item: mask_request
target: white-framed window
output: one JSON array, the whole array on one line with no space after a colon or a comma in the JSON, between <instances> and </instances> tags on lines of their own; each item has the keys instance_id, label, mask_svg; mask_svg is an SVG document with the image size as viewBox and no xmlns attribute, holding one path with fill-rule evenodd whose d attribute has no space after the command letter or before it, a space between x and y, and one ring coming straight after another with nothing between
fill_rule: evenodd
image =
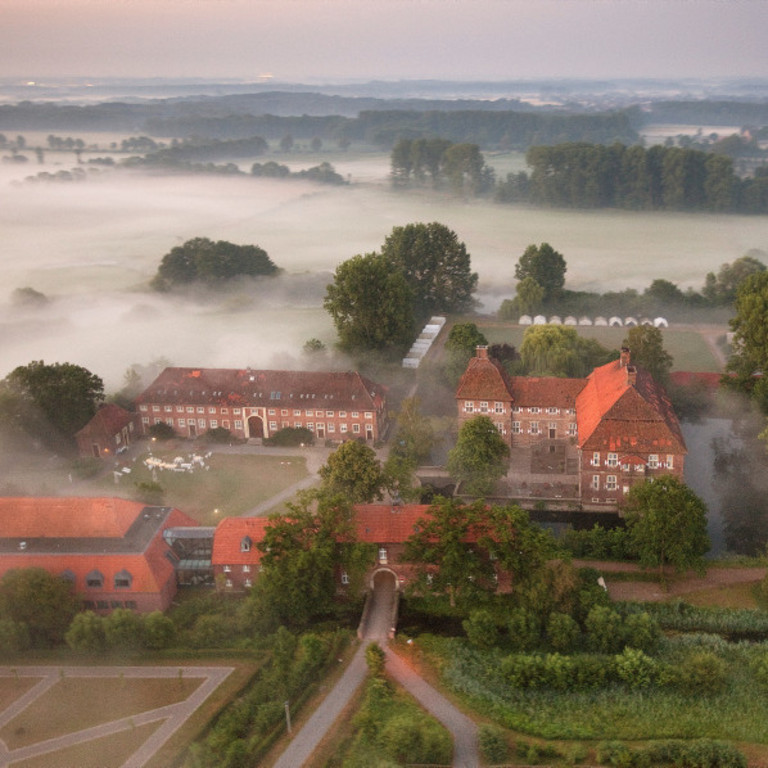
<instances>
[{"instance_id":1,"label":"white-framed window","mask_svg":"<svg viewBox=\"0 0 768 768\"><path fill-rule=\"evenodd\" d=\"M229 578L227 578L225 582L225 586L228 588L232 588L233 587L233 583L231 579Z\"/></svg>"},{"instance_id":2,"label":"white-framed window","mask_svg":"<svg viewBox=\"0 0 768 768\"><path fill-rule=\"evenodd\" d=\"M195 410L194 406L187 406L186 408L186 412L189 413L194 413L195 411Z\"/></svg>"},{"instance_id":3,"label":"white-framed window","mask_svg":"<svg viewBox=\"0 0 768 768\"><path fill-rule=\"evenodd\" d=\"M198 420L198 427L202 429L205 429L206 425L206 420L203 418L199 419Z\"/></svg>"},{"instance_id":4,"label":"white-framed window","mask_svg":"<svg viewBox=\"0 0 768 768\"><path fill-rule=\"evenodd\" d=\"M142 424L149 425L150 421L149 417L142 417Z\"/></svg>"},{"instance_id":5,"label":"white-framed window","mask_svg":"<svg viewBox=\"0 0 768 768\"><path fill-rule=\"evenodd\" d=\"M372 419L373 417L373 413L371 412L365 412L365 418L368 419Z\"/></svg>"},{"instance_id":6,"label":"white-framed window","mask_svg":"<svg viewBox=\"0 0 768 768\"><path fill-rule=\"evenodd\" d=\"M234 425L235 429L240 430L242 430L243 426L243 424L242 420L236 420L238 419L234 420Z\"/></svg>"},{"instance_id":7,"label":"white-framed window","mask_svg":"<svg viewBox=\"0 0 768 768\"><path fill-rule=\"evenodd\" d=\"M158 405L153 405L152 407L152 411L155 412L159 412L160 410L160 406Z\"/></svg>"},{"instance_id":8,"label":"white-framed window","mask_svg":"<svg viewBox=\"0 0 768 768\"><path fill-rule=\"evenodd\" d=\"M294 409L293 411L293 415L296 417L301 416L301 409Z\"/></svg>"},{"instance_id":9,"label":"white-framed window","mask_svg":"<svg viewBox=\"0 0 768 768\"><path fill-rule=\"evenodd\" d=\"M512 424L512 433L515 434L520 434L521 430L521 422L519 421L513 421Z\"/></svg>"},{"instance_id":10,"label":"white-framed window","mask_svg":"<svg viewBox=\"0 0 768 768\"><path fill-rule=\"evenodd\" d=\"M233 408L233 415L240 415L241 413L241 409L239 408Z\"/></svg>"},{"instance_id":11,"label":"white-framed window","mask_svg":"<svg viewBox=\"0 0 768 768\"><path fill-rule=\"evenodd\" d=\"M273 416L276 414L276 410L274 408L270 408L269 410L268 408L268 415Z\"/></svg>"},{"instance_id":12,"label":"white-framed window","mask_svg":"<svg viewBox=\"0 0 768 768\"><path fill-rule=\"evenodd\" d=\"M208 413L211 414L216 414L217 411L215 407L209 407L208 409Z\"/></svg>"},{"instance_id":13,"label":"white-framed window","mask_svg":"<svg viewBox=\"0 0 768 768\"><path fill-rule=\"evenodd\" d=\"M346 571L342 571L341 576L341 583L344 585L348 585L350 582L349 576L347 572Z\"/></svg>"},{"instance_id":14,"label":"white-framed window","mask_svg":"<svg viewBox=\"0 0 768 768\"><path fill-rule=\"evenodd\" d=\"M354 418L359 418L359 412L357 411L352 411L351 413L351 417Z\"/></svg>"},{"instance_id":15,"label":"white-framed window","mask_svg":"<svg viewBox=\"0 0 768 768\"><path fill-rule=\"evenodd\" d=\"M341 425L340 423L340 432L343 433L347 433L348 429L348 425L346 423L342 423Z\"/></svg>"},{"instance_id":16,"label":"white-framed window","mask_svg":"<svg viewBox=\"0 0 768 768\"><path fill-rule=\"evenodd\" d=\"M618 466L618 454L610 451L607 455L607 465L610 467L614 467Z\"/></svg>"},{"instance_id":17,"label":"white-framed window","mask_svg":"<svg viewBox=\"0 0 768 768\"><path fill-rule=\"evenodd\" d=\"M328 417L332 418L334 415L334 411L332 410L326 410L326 417Z\"/></svg>"},{"instance_id":18,"label":"white-framed window","mask_svg":"<svg viewBox=\"0 0 768 768\"><path fill-rule=\"evenodd\" d=\"M600 476L598 475L593 475L592 478L591 484L591 488L594 490L599 490L600 488Z\"/></svg>"},{"instance_id":19,"label":"white-framed window","mask_svg":"<svg viewBox=\"0 0 768 768\"><path fill-rule=\"evenodd\" d=\"M529 430L531 434L538 434L539 432L539 422L535 421L531 421L533 422L530 422L530 430Z\"/></svg>"},{"instance_id":20,"label":"white-framed window","mask_svg":"<svg viewBox=\"0 0 768 768\"><path fill-rule=\"evenodd\" d=\"M143 404L139 406L139 410L143 412L145 412L148 410L148 406Z\"/></svg>"},{"instance_id":21,"label":"white-framed window","mask_svg":"<svg viewBox=\"0 0 768 768\"><path fill-rule=\"evenodd\" d=\"M599 466L600 464L600 453L598 452L593 452L592 463L591 461L592 466Z\"/></svg>"},{"instance_id":22,"label":"white-framed window","mask_svg":"<svg viewBox=\"0 0 768 768\"><path fill-rule=\"evenodd\" d=\"M551 415L558 414L560 410L556 407L549 406L551 407L547 407L546 412Z\"/></svg>"},{"instance_id":23,"label":"white-framed window","mask_svg":"<svg viewBox=\"0 0 768 768\"><path fill-rule=\"evenodd\" d=\"M197 406L197 413L200 414L204 414L205 412L205 407L203 406Z\"/></svg>"},{"instance_id":24,"label":"white-framed window","mask_svg":"<svg viewBox=\"0 0 768 768\"><path fill-rule=\"evenodd\" d=\"M287 420L283 420L281 423L281 427L284 429L289 427L290 426L290 422Z\"/></svg>"},{"instance_id":25,"label":"white-framed window","mask_svg":"<svg viewBox=\"0 0 768 768\"><path fill-rule=\"evenodd\" d=\"M576 411L576 409L572 407L566 409L566 413L569 415L575 415Z\"/></svg>"},{"instance_id":26,"label":"white-framed window","mask_svg":"<svg viewBox=\"0 0 768 768\"><path fill-rule=\"evenodd\" d=\"M482 413L487 413L489 409L488 408L488 402L486 401L480 401L479 404L479 411Z\"/></svg>"},{"instance_id":27,"label":"white-framed window","mask_svg":"<svg viewBox=\"0 0 768 768\"><path fill-rule=\"evenodd\" d=\"M182 428L186 427L186 419L182 418L179 418L178 421L178 425L181 429Z\"/></svg>"},{"instance_id":28,"label":"white-framed window","mask_svg":"<svg viewBox=\"0 0 768 768\"><path fill-rule=\"evenodd\" d=\"M218 428L218 420L214 419L211 419L209 423L211 429L215 429Z\"/></svg>"},{"instance_id":29,"label":"white-framed window","mask_svg":"<svg viewBox=\"0 0 768 768\"><path fill-rule=\"evenodd\" d=\"M164 407L164 411L167 412L173 412L173 406L171 405L165 405Z\"/></svg>"},{"instance_id":30,"label":"white-framed window","mask_svg":"<svg viewBox=\"0 0 768 768\"><path fill-rule=\"evenodd\" d=\"M529 413L532 413L537 414L541 412L541 408L539 407L529 407Z\"/></svg>"},{"instance_id":31,"label":"white-framed window","mask_svg":"<svg viewBox=\"0 0 768 768\"><path fill-rule=\"evenodd\" d=\"M278 426L276 421L270 421L269 424L269 429L273 431L277 431Z\"/></svg>"},{"instance_id":32,"label":"white-framed window","mask_svg":"<svg viewBox=\"0 0 768 768\"><path fill-rule=\"evenodd\" d=\"M494 412L498 414L502 414L505 413L504 403L502 402L496 401L494 405Z\"/></svg>"},{"instance_id":33,"label":"white-framed window","mask_svg":"<svg viewBox=\"0 0 768 768\"><path fill-rule=\"evenodd\" d=\"M353 434L359 434L360 432L360 423L356 423L352 425L352 430Z\"/></svg>"},{"instance_id":34,"label":"white-framed window","mask_svg":"<svg viewBox=\"0 0 768 768\"><path fill-rule=\"evenodd\" d=\"M242 572L245 573L250 573L251 569L251 566L248 564L244 564L242 567Z\"/></svg>"},{"instance_id":35,"label":"white-framed window","mask_svg":"<svg viewBox=\"0 0 768 768\"><path fill-rule=\"evenodd\" d=\"M311 431L314 431L314 424L313 422L309 422L306 424L306 428Z\"/></svg>"},{"instance_id":36,"label":"white-framed window","mask_svg":"<svg viewBox=\"0 0 768 768\"><path fill-rule=\"evenodd\" d=\"M505 425L501 422L497 422L496 421L495 426L498 432L503 435L506 435L506 430Z\"/></svg>"},{"instance_id":37,"label":"white-framed window","mask_svg":"<svg viewBox=\"0 0 768 768\"><path fill-rule=\"evenodd\" d=\"M606 478L605 489L608 491L615 491L617 487L617 475L607 475Z\"/></svg>"},{"instance_id":38,"label":"white-framed window","mask_svg":"<svg viewBox=\"0 0 768 768\"><path fill-rule=\"evenodd\" d=\"M335 432L335 424L332 422L328 422L327 425L327 430L330 434L331 433Z\"/></svg>"},{"instance_id":39,"label":"white-framed window","mask_svg":"<svg viewBox=\"0 0 768 768\"><path fill-rule=\"evenodd\" d=\"M223 568L223 572L226 573L230 573L231 571L232 570L230 565L224 565Z\"/></svg>"},{"instance_id":40,"label":"white-framed window","mask_svg":"<svg viewBox=\"0 0 768 768\"><path fill-rule=\"evenodd\" d=\"M473 413L474 411L474 401L465 401L464 404L464 412L467 413Z\"/></svg>"},{"instance_id":41,"label":"white-framed window","mask_svg":"<svg viewBox=\"0 0 768 768\"><path fill-rule=\"evenodd\" d=\"M651 454L648 458L648 467L651 469L657 469L659 465L659 457L655 454Z\"/></svg>"},{"instance_id":42,"label":"white-framed window","mask_svg":"<svg viewBox=\"0 0 768 768\"><path fill-rule=\"evenodd\" d=\"M669 453L666 457L666 468L669 469L673 469L674 467L674 456L670 454Z\"/></svg>"},{"instance_id":43,"label":"white-framed window","mask_svg":"<svg viewBox=\"0 0 768 768\"><path fill-rule=\"evenodd\" d=\"M341 418L346 418L347 414L346 411L341 410L340 412L339 410L338 416Z\"/></svg>"},{"instance_id":44,"label":"white-framed window","mask_svg":"<svg viewBox=\"0 0 768 768\"><path fill-rule=\"evenodd\" d=\"M225 420L222 421L222 427L226 429L229 429L230 427L230 421L225 419Z\"/></svg>"},{"instance_id":45,"label":"white-framed window","mask_svg":"<svg viewBox=\"0 0 768 768\"><path fill-rule=\"evenodd\" d=\"M182 405L177 405L176 407L176 411L179 412L184 412L184 406Z\"/></svg>"},{"instance_id":46,"label":"white-framed window","mask_svg":"<svg viewBox=\"0 0 768 768\"><path fill-rule=\"evenodd\" d=\"M305 411L305 416L311 417L314 416L314 412L312 409L308 409L306 410Z\"/></svg>"},{"instance_id":47,"label":"white-framed window","mask_svg":"<svg viewBox=\"0 0 768 768\"><path fill-rule=\"evenodd\" d=\"M513 406L512 408L512 412L515 413L520 413L524 410L519 406Z\"/></svg>"},{"instance_id":48,"label":"white-framed window","mask_svg":"<svg viewBox=\"0 0 768 768\"><path fill-rule=\"evenodd\" d=\"M252 586L252 579L250 578L246 578L244 581L244 586L247 588L251 588Z\"/></svg>"},{"instance_id":49,"label":"white-framed window","mask_svg":"<svg viewBox=\"0 0 768 768\"><path fill-rule=\"evenodd\" d=\"M157 424L163 423L163 421L160 417L154 419L154 423Z\"/></svg>"},{"instance_id":50,"label":"white-framed window","mask_svg":"<svg viewBox=\"0 0 768 768\"><path fill-rule=\"evenodd\" d=\"M225 407L223 407L220 409L220 413L223 415L228 415L229 411L229 409Z\"/></svg>"},{"instance_id":51,"label":"white-framed window","mask_svg":"<svg viewBox=\"0 0 768 768\"><path fill-rule=\"evenodd\" d=\"M577 434L577 424L573 422L568 424L568 435L572 437L576 436Z\"/></svg>"},{"instance_id":52,"label":"white-framed window","mask_svg":"<svg viewBox=\"0 0 768 768\"><path fill-rule=\"evenodd\" d=\"M288 409L281 409L281 416L287 416L289 412Z\"/></svg>"},{"instance_id":53,"label":"white-framed window","mask_svg":"<svg viewBox=\"0 0 768 768\"><path fill-rule=\"evenodd\" d=\"M378 560L380 564L388 564L388 553L386 547L381 547L378 551Z\"/></svg>"}]
</instances>

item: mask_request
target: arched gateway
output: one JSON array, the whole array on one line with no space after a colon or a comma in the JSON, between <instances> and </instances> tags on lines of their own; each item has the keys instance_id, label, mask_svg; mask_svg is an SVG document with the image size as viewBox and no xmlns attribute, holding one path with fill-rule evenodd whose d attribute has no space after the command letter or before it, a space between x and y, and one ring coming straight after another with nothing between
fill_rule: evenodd
<instances>
[{"instance_id":1,"label":"arched gateway","mask_svg":"<svg viewBox=\"0 0 768 768\"><path fill-rule=\"evenodd\" d=\"M264 438L264 426L262 418L257 415L252 415L247 419L248 433L247 437L252 438Z\"/></svg>"}]
</instances>

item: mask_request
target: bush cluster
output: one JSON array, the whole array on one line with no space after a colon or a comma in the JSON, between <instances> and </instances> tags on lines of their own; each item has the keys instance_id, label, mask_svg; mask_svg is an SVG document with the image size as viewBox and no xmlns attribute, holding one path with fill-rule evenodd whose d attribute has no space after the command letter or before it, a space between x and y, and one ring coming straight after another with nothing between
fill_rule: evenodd
<instances>
[{"instance_id":1,"label":"bush cluster","mask_svg":"<svg viewBox=\"0 0 768 768\"><path fill-rule=\"evenodd\" d=\"M90 610L79 613L74 617L65 635L65 639L70 648L77 651L100 652L111 650L160 650L170 647L175 640L176 632L173 622L159 610L145 615L139 614L129 609L120 608L113 610L108 616L101 616Z\"/></svg>"},{"instance_id":2,"label":"bush cluster","mask_svg":"<svg viewBox=\"0 0 768 768\"><path fill-rule=\"evenodd\" d=\"M279 430L272 436L263 440L264 445L276 447L295 447L303 445L314 445L315 439L314 433L310 430L304 427L286 427Z\"/></svg>"},{"instance_id":3,"label":"bush cluster","mask_svg":"<svg viewBox=\"0 0 768 768\"><path fill-rule=\"evenodd\" d=\"M654 768L658 766L674 766L678 768L747 768L747 758L732 745L720 741L705 739L690 740L667 740L649 743L641 747L630 747L623 743L612 741L599 744L596 751L597 760L601 765L614 766L621 768Z\"/></svg>"}]
</instances>

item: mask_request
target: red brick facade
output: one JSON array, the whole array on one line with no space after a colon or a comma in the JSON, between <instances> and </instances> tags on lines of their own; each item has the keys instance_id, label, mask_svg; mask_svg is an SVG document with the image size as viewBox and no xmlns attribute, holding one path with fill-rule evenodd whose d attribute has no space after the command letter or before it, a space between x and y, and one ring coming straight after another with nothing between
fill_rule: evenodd
<instances>
[{"instance_id":1,"label":"red brick facade","mask_svg":"<svg viewBox=\"0 0 768 768\"><path fill-rule=\"evenodd\" d=\"M146 435L151 425L164 422L170 425L179 436L194 438L210 429L225 428L237 439L266 438L285 427L304 427L313 432L318 440L363 439L367 441L378 441L387 427L386 389L355 372L314 372L217 369L167 368L136 400L142 433Z\"/></svg>"},{"instance_id":2,"label":"red brick facade","mask_svg":"<svg viewBox=\"0 0 768 768\"><path fill-rule=\"evenodd\" d=\"M114 498L25 498L0 498L0 577L11 569L37 567L72 582L74 591L82 600L85 607L102 613L120 607L146 612L168 608L176 592L175 558L162 533L169 527L196 526L196 521L170 507L148 507L140 503Z\"/></svg>"},{"instance_id":3,"label":"red brick facade","mask_svg":"<svg viewBox=\"0 0 768 768\"><path fill-rule=\"evenodd\" d=\"M101 407L90 421L80 430L75 435L81 457L110 458L129 447L137 435L135 428L137 423L136 415L114 404L106 404Z\"/></svg>"},{"instance_id":4,"label":"red brick facade","mask_svg":"<svg viewBox=\"0 0 768 768\"><path fill-rule=\"evenodd\" d=\"M489 416L512 448L531 448L556 441L564 441L578 448L579 498L584 509L616 508L634 483L664 473L682 477L686 448L679 424L665 391L646 371L631 364L629 350L622 350L621 359L595 369L585 380L550 377L509 377L498 361L488 357L487 348L479 347L460 380L456 394L459 425L479 414Z\"/></svg>"}]
</instances>

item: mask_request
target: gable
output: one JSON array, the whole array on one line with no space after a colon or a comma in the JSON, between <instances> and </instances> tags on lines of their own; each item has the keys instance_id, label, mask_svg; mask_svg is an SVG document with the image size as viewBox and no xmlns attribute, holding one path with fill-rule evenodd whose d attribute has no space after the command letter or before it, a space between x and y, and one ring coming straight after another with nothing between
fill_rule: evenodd
<instances>
[{"instance_id":1,"label":"gable","mask_svg":"<svg viewBox=\"0 0 768 768\"><path fill-rule=\"evenodd\" d=\"M467 400L490 400L511 402L513 397L510 379L498 361L486 356L478 356L471 358L466 369L459 382L456 395L456 399Z\"/></svg>"}]
</instances>

